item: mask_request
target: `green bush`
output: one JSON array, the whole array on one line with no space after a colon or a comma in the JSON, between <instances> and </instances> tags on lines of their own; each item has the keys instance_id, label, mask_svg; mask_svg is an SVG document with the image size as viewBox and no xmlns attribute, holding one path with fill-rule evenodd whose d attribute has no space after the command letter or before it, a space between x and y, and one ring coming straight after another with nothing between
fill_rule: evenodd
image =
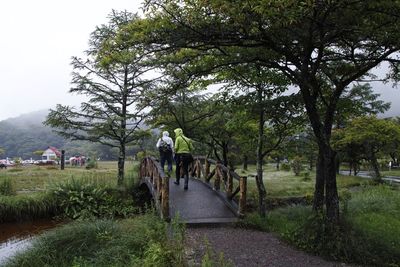
<instances>
[{"instance_id":1,"label":"green bush","mask_svg":"<svg viewBox=\"0 0 400 267\"><path fill-rule=\"evenodd\" d=\"M291 167L293 171L296 176L299 176L303 168L302 163L302 159L300 157L296 157L292 160L291 165Z\"/></svg>"},{"instance_id":2,"label":"green bush","mask_svg":"<svg viewBox=\"0 0 400 267\"><path fill-rule=\"evenodd\" d=\"M65 216L74 219L87 219L95 217L102 218L127 217L136 213L137 211L134 205L132 198L128 197L122 192L113 189L107 188L103 185L87 179L71 179L64 183L56 185L52 190L52 194L56 202L63 212Z\"/></svg>"},{"instance_id":3,"label":"green bush","mask_svg":"<svg viewBox=\"0 0 400 267\"><path fill-rule=\"evenodd\" d=\"M282 163L280 169L283 171L290 171L290 165L287 163Z\"/></svg>"},{"instance_id":4,"label":"green bush","mask_svg":"<svg viewBox=\"0 0 400 267\"><path fill-rule=\"evenodd\" d=\"M88 169L96 169L98 168L98 164L96 159L94 158L92 159L90 159L87 163L85 168Z\"/></svg>"}]
</instances>

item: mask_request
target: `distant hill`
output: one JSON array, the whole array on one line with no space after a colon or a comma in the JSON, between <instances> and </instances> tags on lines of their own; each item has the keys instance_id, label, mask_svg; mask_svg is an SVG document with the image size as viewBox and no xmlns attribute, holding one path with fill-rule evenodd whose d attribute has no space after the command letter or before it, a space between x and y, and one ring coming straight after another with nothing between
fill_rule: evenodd
<instances>
[{"instance_id":1,"label":"distant hill","mask_svg":"<svg viewBox=\"0 0 400 267\"><path fill-rule=\"evenodd\" d=\"M49 146L53 146L59 149L65 149L67 157L78 154L87 155L95 153L99 157L106 160L111 160L116 158L117 152L114 150L102 145L81 141L70 141L52 132L51 128L42 124L48 114L48 110L40 110L12 118L0 121L0 147L5 150L5 155L1 155L0 158L10 157L8 158L21 157L24 159L34 158L38 159L38 156L33 154L34 151L40 150L44 150Z\"/></svg>"}]
</instances>

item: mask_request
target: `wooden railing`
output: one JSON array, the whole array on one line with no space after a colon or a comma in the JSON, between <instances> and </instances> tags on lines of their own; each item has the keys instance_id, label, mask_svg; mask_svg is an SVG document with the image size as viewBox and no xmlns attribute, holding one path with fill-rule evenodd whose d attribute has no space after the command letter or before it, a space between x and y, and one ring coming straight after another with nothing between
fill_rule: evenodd
<instances>
[{"instance_id":1,"label":"wooden railing","mask_svg":"<svg viewBox=\"0 0 400 267\"><path fill-rule=\"evenodd\" d=\"M221 163L201 156L196 156L189 168L189 175L193 178L199 179L208 185L219 193L229 207L239 216L243 216L245 211L246 204L247 182L247 177L239 175L232 170L229 169Z\"/></svg>"},{"instance_id":2,"label":"wooden railing","mask_svg":"<svg viewBox=\"0 0 400 267\"><path fill-rule=\"evenodd\" d=\"M222 164L214 160L199 156L200 157L195 157L189 168L189 176L200 180L217 192L231 210L239 216L243 216L245 212L247 187L247 177L239 175ZM162 218L166 220L170 220L169 207L169 176L165 174L160 165L159 161L153 157L146 157L141 162L139 170L139 176L143 184L146 183L153 197L156 207L160 212ZM179 173L183 174L183 170Z\"/></svg>"},{"instance_id":3,"label":"wooden railing","mask_svg":"<svg viewBox=\"0 0 400 267\"><path fill-rule=\"evenodd\" d=\"M142 181L147 184L150 190L154 200L156 207L160 212L161 217L166 220L170 220L169 209L169 176L165 174L160 165L157 159L153 157L147 157L142 160L140 165L139 172L139 176Z\"/></svg>"}]
</instances>

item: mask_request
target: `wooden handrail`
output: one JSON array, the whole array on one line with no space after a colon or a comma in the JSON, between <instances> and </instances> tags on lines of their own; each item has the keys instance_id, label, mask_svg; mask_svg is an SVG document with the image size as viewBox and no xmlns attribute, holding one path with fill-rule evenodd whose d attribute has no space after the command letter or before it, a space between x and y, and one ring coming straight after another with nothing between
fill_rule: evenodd
<instances>
[{"instance_id":1,"label":"wooden handrail","mask_svg":"<svg viewBox=\"0 0 400 267\"><path fill-rule=\"evenodd\" d=\"M203 156L196 156L190 165L189 169L189 173L192 178L199 179L217 192L219 196L223 198L228 207L229 207L239 216L243 216L245 212L247 189L247 177L243 177L228 168L221 163ZM165 174L158 160L153 157L145 157L140 164L139 173L139 178L149 186L157 208L160 212L162 218L166 220L170 220L169 209L169 176ZM237 187L234 184L234 180L238 181ZM213 182L210 181L214 178Z\"/></svg>"},{"instance_id":2,"label":"wooden handrail","mask_svg":"<svg viewBox=\"0 0 400 267\"><path fill-rule=\"evenodd\" d=\"M139 169L139 178L149 185L150 185L152 194L157 208L160 212L161 217L166 220L170 220L169 209L169 176L165 174L160 165L157 159L153 157L145 157L141 162Z\"/></svg>"},{"instance_id":3,"label":"wooden handrail","mask_svg":"<svg viewBox=\"0 0 400 267\"><path fill-rule=\"evenodd\" d=\"M202 156L195 156L193 161L189 168L190 168L189 172L193 178L197 178L207 184L215 190L221 193L226 201L235 211L239 216L243 216L245 212L247 187L247 177L243 177L238 174L232 170L228 168L221 163L212 159ZM236 188L234 188L233 180L239 181ZM239 196L237 200L234 199L239 192ZM214 179L213 183L210 182Z\"/></svg>"}]
</instances>

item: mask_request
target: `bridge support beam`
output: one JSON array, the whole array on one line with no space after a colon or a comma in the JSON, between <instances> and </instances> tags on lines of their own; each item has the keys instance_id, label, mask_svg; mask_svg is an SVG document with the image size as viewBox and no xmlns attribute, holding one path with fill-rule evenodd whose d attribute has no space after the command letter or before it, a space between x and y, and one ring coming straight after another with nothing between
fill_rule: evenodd
<instances>
[{"instance_id":1,"label":"bridge support beam","mask_svg":"<svg viewBox=\"0 0 400 267\"><path fill-rule=\"evenodd\" d=\"M162 180L162 184L161 203L161 210L162 218L167 221L171 220L170 219L169 204L169 176L165 176Z\"/></svg>"},{"instance_id":2,"label":"bridge support beam","mask_svg":"<svg viewBox=\"0 0 400 267\"><path fill-rule=\"evenodd\" d=\"M245 177L240 177L240 182L239 180L240 186L240 193L239 204L239 208L238 215L242 217L243 216L244 216L246 204L246 200L247 196L246 197L247 187L247 177L243 176Z\"/></svg>"}]
</instances>

